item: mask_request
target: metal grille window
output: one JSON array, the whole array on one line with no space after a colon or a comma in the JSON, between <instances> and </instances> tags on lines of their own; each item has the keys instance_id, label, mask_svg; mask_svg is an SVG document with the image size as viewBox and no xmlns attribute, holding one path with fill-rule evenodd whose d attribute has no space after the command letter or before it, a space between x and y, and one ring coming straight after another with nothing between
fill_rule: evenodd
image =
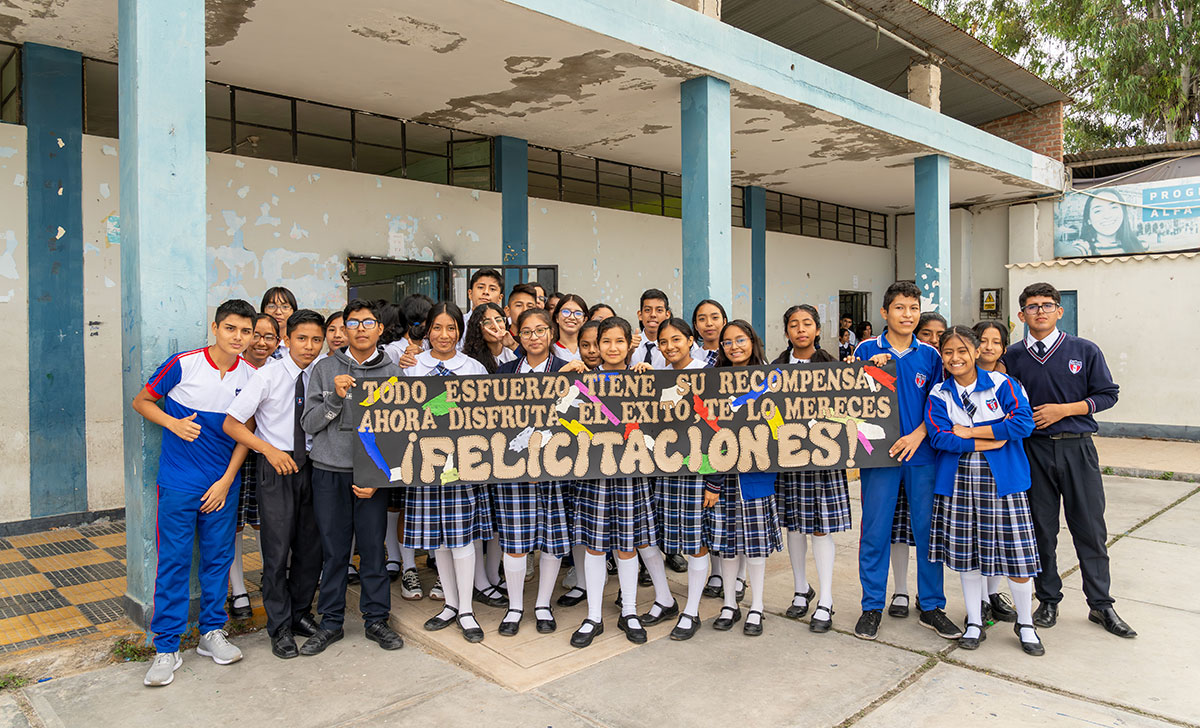
<instances>
[{"instance_id":1,"label":"metal grille window","mask_svg":"<svg viewBox=\"0 0 1200 728\"><path fill-rule=\"evenodd\" d=\"M886 248L886 215L782 193L767 191L765 197L767 230Z\"/></svg>"},{"instance_id":2,"label":"metal grille window","mask_svg":"<svg viewBox=\"0 0 1200 728\"><path fill-rule=\"evenodd\" d=\"M8 44L0 44L0 121L17 124L21 122L20 91L20 47Z\"/></svg>"}]
</instances>

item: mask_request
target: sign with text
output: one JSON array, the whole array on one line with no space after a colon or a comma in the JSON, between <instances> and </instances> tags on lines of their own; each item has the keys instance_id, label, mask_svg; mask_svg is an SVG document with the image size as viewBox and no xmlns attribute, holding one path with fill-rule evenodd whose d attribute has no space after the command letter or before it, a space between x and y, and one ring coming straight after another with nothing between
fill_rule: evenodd
<instances>
[{"instance_id":1,"label":"sign with text","mask_svg":"<svg viewBox=\"0 0 1200 728\"><path fill-rule=\"evenodd\" d=\"M607 372L402 378L361 380L352 393L353 421L357 423L354 462L355 482L362 487L396 487L458 482L531 481L812 469L865 468L895 465L887 449L900 436L893 367L838 363L646 372Z\"/></svg>"}]
</instances>

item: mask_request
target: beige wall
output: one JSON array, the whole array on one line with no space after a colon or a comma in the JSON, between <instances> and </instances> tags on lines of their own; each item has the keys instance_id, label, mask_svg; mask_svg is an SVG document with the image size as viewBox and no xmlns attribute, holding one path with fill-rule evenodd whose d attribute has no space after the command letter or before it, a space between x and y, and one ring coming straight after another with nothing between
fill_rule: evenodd
<instances>
[{"instance_id":1,"label":"beige wall","mask_svg":"<svg viewBox=\"0 0 1200 728\"><path fill-rule=\"evenodd\" d=\"M0 127L0 317L7 333L2 371L8 395L0 403L0 522L28 518L30 511L29 475L29 429L28 392L29 380L27 259L26 128L3 123Z\"/></svg>"}]
</instances>

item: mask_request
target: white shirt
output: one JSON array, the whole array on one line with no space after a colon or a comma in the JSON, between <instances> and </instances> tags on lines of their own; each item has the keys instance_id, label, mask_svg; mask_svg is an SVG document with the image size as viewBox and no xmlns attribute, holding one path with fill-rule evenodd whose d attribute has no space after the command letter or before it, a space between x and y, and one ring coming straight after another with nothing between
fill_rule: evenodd
<instances>
[{"instance_id":1,"label":"white shirt","mask_svg":"<svg viewBox=\"0 0 1200 728\"><path fill-rule=\"evenodd\" d=\"M719 349L710 350L705 348L701 343L694 343L691 352L693 358L699 360L708 366L710 359L710 354L712 357L711 362L715 365L716 357L719 353Z\"/></svg>"},{"instance_id":2,"label":"white shirt","mask_svg":"<svg viewBox=\"0 0 1200 728\"><path fill-rule=\"evenodd\" d=\"M295 411L296 401L295 393L296 377L303 376L306 388L312 365L302 371L289 355L283 359L270 361L256 372L225 412L243 424L253 416L256 424L255 434L270 445L286 452L294 452ZM305 450L311 449L311 435L306 435Z\"/></svg>"},{"instance_id":3,"label":"white shirt","mask_svg":"<svg viewBox=\"0 0 1200 728\"><path fill-rule=\"evenodd\" d=\"M559 358L566 362L569 362L582 359L578 351L572 352L558 342L554 342L552 349L552 353Z\"/></svg>"},{"instance_id":4,"label":"white shirt","mask_svg":"<svg viewBox=\"0 0 1200 728\"><path fill-rule=\"evenodd\" d=\"M431 351L423 351L417 358L417 364L404 370L404 376L430 376L439 364L457 376L487 374L486 368L476 360L460 352L456 353L454 357L446 361L442 361L435 358Z\"/></svg>"},{"instance_id":5,"label":"white shirt","mask_svg":"<svg viewBox=\"0 0 1200 728\"><path fill-rule=\"evenodd\" d=\"M530 373L534 372L543 373L549 372L550 357L548 356L544 361L538 364L536 368L532 367L526 359L522 358L518 368L518 373Z\"/></svg>"},{"instance_id":6,"label":"white shirt","mask_svg":"<svg viewBox=\"0 0 1200 728\"><path fill-rule=\"evenodd\" d=\"M645 354L647 350L646 343L651 344L650 352L651 356L649 361L653 369L665 369L669 367L665 359L658 346L656 341L647 341L644 332L638 332L637 334L634 351L630 359L630 365L636 364L645 361Z\"/></svg>"},{"instance_id":7,"label":"white shirt","mask_svg":"<svg viewBox=\"0 0 1200 728\"><path fill-rule=\"evenodd\" d=\"M707 368L707 360L693 358L684 368L685 370L700 369ZM673 367L668 367L669 369L673 369Z\"/></svg>"},{"instance_id":8,"label":"white shirt","mask_svg":"<svg viewBox=\"0 0 1200 728\"><path fill-rule=\"evenodd\" d=\"M506 347L501 347L501 354L495 358L498 366L517 359L515 351Z\"/></svg>"},{"instance_id":9,"label":"white shirt","mask_svg":"<svg viewBox=\"0 0 1200 728\"><path fill-rule=\"evenodd\" d=\"M789 352L789 364L810 363L812 359L800 359L796 358L792 352Z\"/></svg>"},{"instance_id":10,"label":"white shirt","mask_svg":"<svg viewBox=\"0 0 1200 728\"><path fill-rule=\"evenodd\" d=\"M1040 340L1045 347L1046 351L1050 350L1059 338L1061 333L1056 327L1044 338ZM1038 340L1031 333L1026 335L1025 342L1028 349L1033 350L1035 345Z\"/></svg>"}]
</instances>

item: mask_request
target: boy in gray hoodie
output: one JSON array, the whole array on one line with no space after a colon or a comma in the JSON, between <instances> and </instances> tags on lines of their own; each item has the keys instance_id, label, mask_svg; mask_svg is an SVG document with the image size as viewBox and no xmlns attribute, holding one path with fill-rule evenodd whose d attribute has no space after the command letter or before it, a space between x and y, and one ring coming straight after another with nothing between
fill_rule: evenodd
<instances>
[{"instance_id":1,"label":"boy in gray hoodie","mask_svg":"<svg viewBox=\"0 0 1200 728\"><path fill-rule=\"evenodd\" d=\"M318 603L321 620L320 629L300 647L300 655L314 656L344 636L345 591L348 583L346 564L350 562L352 542L356 540L360 556L359 574L361 581L360 607L365 624L365 636L389 651L403 647L403 640L388 624L390 608L390 581L386 572L384 542L386 529L388 498L386 492L353 484L353 442L357 435L350 402L354 387L362 378L386 378L403 374L377 344L383 329L373 304L355 298L343 310L348 346L315 363L310 374L301 425L313 437L311 450L313 502L324 555Z\"/></svg>"}]
</instances>

